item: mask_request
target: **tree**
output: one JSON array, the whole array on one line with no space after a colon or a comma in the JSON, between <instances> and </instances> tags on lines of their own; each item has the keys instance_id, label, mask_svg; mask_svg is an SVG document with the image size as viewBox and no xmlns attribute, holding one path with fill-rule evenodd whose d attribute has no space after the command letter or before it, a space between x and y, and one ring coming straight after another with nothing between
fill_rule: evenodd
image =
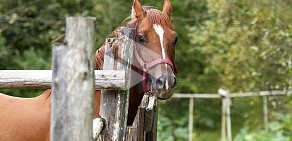
<instances>
[{"instance_id":1,"label":"tree","mask_svg":"<svg viewBox=\"0 0 292 141\"><path fill-rule=\"evenodd\" d=\"M171 0L174 8L172 19L175 29L179 35L179 39L176 49L176 61L179 71L177 92L200 93L206 92L215 93L219 87L225 86L233 91L267 90L274 89L291 88L292 74L291 58L292 50L292 31L291 0L258 0L254 1L242 0L235 1L227 0ZM96 49L102 44L105 38L129 16L132 3L128 0L52 0L0 0L0 69L50 69L51 59L51 45L54 40L62 42L65 30L65 16L91 16L96 17ZM186 140L184 134L187 130L187 111L181 111L189 106L187 101L168 101L160 104L159 133L161 140ZM218 109L221 103L217 101L198 101L194 103L199 105L195 107L196 131L217 130L220 125L218 118L222 115ZM240 114L248 109L253 109L247 115L253 118L252 112L258 112L259 99L252 105L246 105L246 101L239 105L239 110L232 113L235 120L242 120ZM22 91L6 91L0 90L17 96L30 97L40 94L40 92ZM145 5L153 5L161 10L163 1L151 0L140 0ZM289 109L290 104L283 109Z\"/></svg>"},{"instance_id":2,"label":"tree","mask_svg":"<svg viewBox=\"0 0 292 141\"><path fill-rule=\"evenodd\" d=\"M206 72L215 72L218 77L219 82L231 89L233 91L267 90L276 89L291 88L291 82L292 78L291 71L291 55L292 51L291 44L291 34L292 30L291 21L291 17L287 17L282 11L285 11L286 7L271 5L272 1L258 1L252 2L240 1L224 3L220 3L214 0L209 0L209 14L215 14L214 18L203 22L202 26L194 26L189 34L192 39L192 44L194 45L194 49L204 54L207 65L205 69ZM285 1L281 1L281 5L286 4Z\"/></svg>"}]
</instances>

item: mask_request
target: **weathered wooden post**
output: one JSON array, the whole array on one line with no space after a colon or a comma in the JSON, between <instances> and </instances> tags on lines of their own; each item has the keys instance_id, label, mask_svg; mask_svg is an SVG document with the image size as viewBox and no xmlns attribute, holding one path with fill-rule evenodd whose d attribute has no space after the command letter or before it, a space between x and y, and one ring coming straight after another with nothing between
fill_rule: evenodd
<instances>
[{"instance_id":1,"label":"weathered wooden post","mask_svg":"<svg viewBox=\"0 0 292 141\"><path fill-rule=\"evenodd\" d=\"M134 43L132 39L132 29L124 28L123 31L124 34L122 38L121 51L121 57L117 59L115 56L113 49L110 44L112 40L110 38L106 40L106 47L105 54L103 70L110 70L114 69L121 70L125 70L126 75L125 90L102 90L100 109L100 114L106 121L106 126L101 135L101 139L105 141L122 141L126 139L127 121L128 108L129 94L130 81L131 69L131 61Z\"/></svg>"},{"instance_id":2,"label":"weathered wooden post","mask_svg":"<svg viewBox=\"0 0 292 141\"><path fill-rule=\"evenodd\" d=\"M92 140L93 101L94 83L94 64L93 60L94 34L94 23L95 19L90 17L86 18L78 17L70 17L66 19L66 31L65 44L53 44L53 63L52 67L53 71L52 94L51 110L51 133L50 137L52 141L88 141Z\"/></svg>"},{"instance_id":3,"label":"weathered wooden post","mask_svg":"<svg viewBox=\"0 0 292 141\"><path fill-rule=\"evenodd\" d=\"M148 141L156 141L157 139L157 132L158 114L158 102L155 96L144 95L143 100L142 98L141 106L144 107L145 107L145 121L144 125L145 135L145 140Z\"/></svg>"},{"instance_id":4,"label":"weathered wooden post","mask_svg":"<svg viewBox=\"0 0 292 141\"><path fill-rule=\"evenodd\" d=\"M134 121L132 126L127 127L127 131L128 131L127 135L127 139L125 140L130 141L144 141L145 139L145 134L144 136L145 132L144 133L145 125L145 115L146 107L142 105L141 104L138 108L138 112L137 113Z\"/></svg>"},{"instance_id":5,"label":"weathered wooden post","mask_svg":"<svg viewBox=\"0 0 292 141\"><path fill-rule=\"evenodd\" d=\"M230 92L227 90L221 88L218 90L218 94L222 96L222 117L221 134L221 141L225 141L226 139L226 134L227 136L227 141L232 141L232 137L231 120L231 115L230 108L232 104L231 103L231 99ZM226 132L227 130L227 134Z\"/></svg>"},{"instance_id":6,"label":"weathered wooden post","mask_svg":"<svg viewBox=\"0 0 292 141\"><path fill-rule=\"evenodd\" d=\"M227 139L228 141L232 141L232 135L231 120L231 109L230 111L231 105L231 99L229 91L225 99L226 103L226 118L227 134Z\"/></svg>"},{"instance_id":7,"label":"weathered wooden post","mask_svg":"<svg viewBox=\"0 0 292 141\"><path fill-rule=\"evenodd\" d=\"M192 141L193 127L193 113L194 103L194 99L193 98L189 98L189 125L188 126L189 130L188 141Z\"/></svg>"},{"instance_id":8,"label":"weathered wooden post","mask_svg":"<svg viewBox=\"0 0 292 141\"><path fill-rule=\"evenodd\" d=\"M226 106L225 98L222 98L222 104L221 119L221 141L226 141L226 114L224 113L226 113L225 109L226 111L225 106L226 108L225 104Z\"/></svg>"},{"instance_id":9,"label":"weathered wooden post","mask_svg":"<svg viewBox=\"0 0 292 141\"><path fill-rule=\"evenodd\" d=\"M263 116L264 124L264 128L267 132L268 128L268 96L263 96L262 100L263 98Z\"/></svg>"}]
</instances>

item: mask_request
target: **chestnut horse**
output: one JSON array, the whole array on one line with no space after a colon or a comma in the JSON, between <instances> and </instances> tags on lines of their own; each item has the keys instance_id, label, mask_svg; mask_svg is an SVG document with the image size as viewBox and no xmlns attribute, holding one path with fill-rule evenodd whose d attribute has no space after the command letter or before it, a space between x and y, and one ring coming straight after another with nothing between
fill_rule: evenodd
<instances>
[{"instance_id":1,"label":"chestnut horse","mask_svg":"<svg viewBox=\"0 0 292 141\"><path fill-rule=\"evenodd\" d=\"M136 29L134 38L135 42L134 53L132 60L132 68L143 76L133 74L131 77L131 81L137 79L142 81L130 88L130 93L128 115L128 126L133 123L139 105L144 94L148 94L156 96L159 99L167 99L171 97L176 86L176 79L175 77L176 67L174 63L175 54L174 49L177 39L177 35L171 23L170 17L172 12L172 7L169 0L164 0L163 10L161 11L154 9L144 9L141 5L138 0L133 0L131 20L127 23L125 27L133 27ZM34 98L18 98L0 94L0 141L50 141L50 112L51 90L47 90L39 96ZM97 69L102 69L104 53L104 47L102 47L96 51L96 61ZM95 101L94 105L95 110L94 115L96 119L100 118L99 113L100 95L100 91L95 91ZM120 28L119 28L113 32L112 36L114 39L118 39L121 32ZM117 56L120 48L116 48L116 46L112 46Z\"/></svg>"}]
</instances>

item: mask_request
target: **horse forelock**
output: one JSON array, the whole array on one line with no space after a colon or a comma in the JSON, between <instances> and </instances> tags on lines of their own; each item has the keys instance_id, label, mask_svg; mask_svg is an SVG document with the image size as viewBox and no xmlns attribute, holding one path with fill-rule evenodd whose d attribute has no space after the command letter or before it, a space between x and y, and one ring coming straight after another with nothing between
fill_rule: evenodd
<instances>
[{"instance_id":1,"label":"horse forelock","mask_svg":"<svg viewBox=\"0 0 292 141\"><path fill-rule=\"evenodd\" d=\"M167 28L171 28L171 29L173 28L172 25L170 18L167 14L164 13L157 9L155 9L151 7L150 8L146 7L146 8L144 7L145 12L146 10L148 20L153 24L157 24ZM127 23L128 27L133 27L133 25L137 25L138 24L138 20L132 15L131 16L131 21L130 21ZM128 17L127 19L129 19Z\"/></svg>"},{"instance_id":2,"label":"horse forelock","mask_svg":"<svg viewBox=\"0 0 292 141\"><path fill-rule=\"evenodd\" d=\"M147 16L147 18L153 23L151 24L156 24L160 25L164 27L167 27L172 28L172 23L171 25L170 17L168 16L164 13L156 9L149 9L151 10L146 10Z\"/></svg>"}]
</instances>

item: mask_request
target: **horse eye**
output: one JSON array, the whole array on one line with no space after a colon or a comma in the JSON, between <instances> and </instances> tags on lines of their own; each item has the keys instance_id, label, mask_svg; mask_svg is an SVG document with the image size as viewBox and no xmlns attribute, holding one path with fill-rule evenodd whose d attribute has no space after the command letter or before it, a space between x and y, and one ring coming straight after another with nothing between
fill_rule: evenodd
<instances>
[{"instance_id":1,"label":"horse eye","mask_svg":"<svg viewBox=\"0 0 292 141\"><path fill-rule=\"evenodd\" d=\"M137 42L141 44L144 44L146 41L144 37L140 35L138 35L137 38Z\"/></svg>"}]
</instances>

